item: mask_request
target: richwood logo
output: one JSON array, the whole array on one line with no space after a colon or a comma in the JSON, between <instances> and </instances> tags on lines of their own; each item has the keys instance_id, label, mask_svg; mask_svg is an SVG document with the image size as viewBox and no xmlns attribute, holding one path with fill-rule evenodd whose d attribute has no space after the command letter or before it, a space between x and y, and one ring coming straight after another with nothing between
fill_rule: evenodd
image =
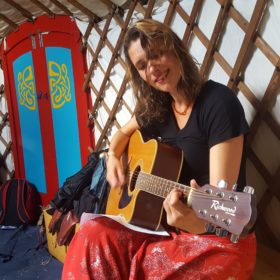
<instances>
[{"instance_id":1,"label":"richwood logo","mask_svg":"<svg viewBox=\"0 0 280 280\"><path fill-rule=\"evenodd\" d=\"M216 200L212 200L213 204L212 202L211 208L215 208L213 209L217 211L220 210L225 212L225 214L229 214L230 215L235 216L236 210L236 206L233 208L228 207L224 206L223 202L220 206L220 202Z\"/></svg>"}]
</instances>

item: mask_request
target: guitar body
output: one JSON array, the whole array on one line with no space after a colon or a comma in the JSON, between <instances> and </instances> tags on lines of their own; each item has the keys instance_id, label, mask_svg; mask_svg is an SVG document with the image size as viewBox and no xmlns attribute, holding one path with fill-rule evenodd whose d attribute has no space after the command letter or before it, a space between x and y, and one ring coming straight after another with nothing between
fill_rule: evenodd
<instances>
[{"instance_id":1,"label":"guitar body","mask_svg":"<svg viewBox=\"0 0 280 280\"><path fill-rule=\"evenodd\" d=\"M111 189L109 195L106 208L106 214L115 215L122 215L126 221L132 224L154 230L160 230L161 222L163 215L163 204L164 198L152 194L141 190L137 187L136 178L139 171L154 175L177 182L179 178L182 167L183 159L183 155L182 151L168 145L160 143L153 139L146 142L144 142L141 133L137 129L131 137L129 142L127 155L128 163L127 163L130 174L128 182L123 188Z\"/></svg>"}]
</instances>

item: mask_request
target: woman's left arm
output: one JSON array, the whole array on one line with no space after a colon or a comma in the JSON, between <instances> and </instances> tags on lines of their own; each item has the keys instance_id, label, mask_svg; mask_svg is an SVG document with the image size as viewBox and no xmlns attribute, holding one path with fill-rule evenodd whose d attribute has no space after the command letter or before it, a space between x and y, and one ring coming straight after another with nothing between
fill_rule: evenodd
<instances>
[{"instance_id":1,"label":"woman's left arm","mask_svg":"<svg viewBox=\"0 0 280 280\"><path fill-rule=\"evenodd\" d=\"M210 148L209 171L209 180L210 185L217 186L219 180L225 180L229 189L233 188L232 187L237 181L240 169L243 148L244 136L240 134L240 136L232 138L221 143L217 144Z\"/></svg>"},{"instance_id":2,"label":"woman's left arm","mask_svg":"<svg viewBox=\"0 0 280 280\"><path fill-rule=\"evenodd\" d=\"M233 184L237 182L239 173L243 148L244 137L242 135L230 139L215 145L210 150L210 161L209 165L210 179L210 184L217 187L218 181L222 179L227 182L229 190ZM205 232L205 221L199 219L193 211L180 201L182 193L174 188L164 201L164 207L167 213L167 221L169 225L197 234ZM192 179L190 187L197 188L200 186L196 186L196 182Z\"/></svg>"}]
</instances>

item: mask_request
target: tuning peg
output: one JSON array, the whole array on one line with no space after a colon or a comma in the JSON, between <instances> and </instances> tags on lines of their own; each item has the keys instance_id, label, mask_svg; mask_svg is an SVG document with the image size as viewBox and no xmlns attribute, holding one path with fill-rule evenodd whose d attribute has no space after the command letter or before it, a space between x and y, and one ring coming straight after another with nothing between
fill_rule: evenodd
<instances>
[{"instance_id":1,"label":"tuning peg","mask_svg":"<svg viewBox=\"0 0 280 280\"><path fill-rule=\"evenodd\" d=\"M239 238L239 235L233 234L231 234L230 241L233 243L237 243Z\"/></svg>"},{"instance_id":2,"label":"tuning peg","mask_svg":"<svg viewBox=\"0 0 280 280\"><path fill-rule=\"evenodd\" d=\"M209 233L214 233L216 228L213 224L207 223L205 226L206 231Z\"/></svg>"},{"instance_id":3,"label":"tuning peg","mask_svg":"<svg viewBox=\"0 0 280 280\"><path fill-rule=\"evenodd\" d=\"M220 237L224 237L228 235L228 231L222 228L216 228L216 235Z\"/></svg>"},{"instance_id":4,"label":"tuning peg","mask_svg":"<svg viewBox=\"0 0 280 280\"><path fill-rule=\"evenodd\" d=\"M227 183L225 180L222 179L217 182L217 187L221 189L226 189L228 184Z\"/></svg>"},{"instance_id":5,"label":"tuning peg","mask_svg":"<svg viewBox=\"0 0 280 280\"><path fill-rule=\"evenodd\" d=\"M254 188L250 186L245 186L243 192L248 193L252 195L254 194Z\"/></svg>"}]
</instances>

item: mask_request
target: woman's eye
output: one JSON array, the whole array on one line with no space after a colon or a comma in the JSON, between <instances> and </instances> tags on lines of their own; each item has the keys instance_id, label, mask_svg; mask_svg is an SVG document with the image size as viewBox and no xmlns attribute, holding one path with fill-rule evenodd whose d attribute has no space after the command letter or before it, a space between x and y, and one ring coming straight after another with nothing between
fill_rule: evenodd
<instances>
[{"instance_id":1,"label":"woman's eye","mask_svg":"<svg viewBox=\"0 0 280 280\"><path fill-rule=\"evenodd\" d=\"M142 63L144 64L141 64L137 65L137 69L140 70L145 70L146 68L146 64Z\"/></svg>"}]
</instances>

